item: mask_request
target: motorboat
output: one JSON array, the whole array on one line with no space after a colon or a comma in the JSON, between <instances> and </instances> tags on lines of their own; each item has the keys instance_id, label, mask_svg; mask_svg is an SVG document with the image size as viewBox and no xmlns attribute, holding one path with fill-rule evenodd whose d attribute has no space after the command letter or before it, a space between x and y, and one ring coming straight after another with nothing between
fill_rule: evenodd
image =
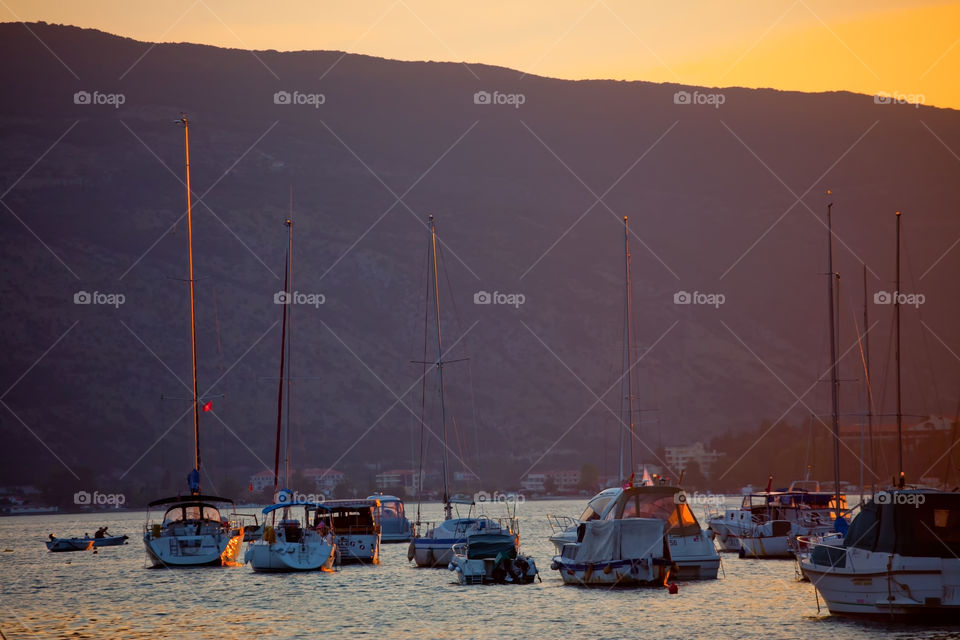
<instances>
[{"instance_id":1,"label":"motorboat","mask_svg":"<svg viewBox=\"0 0 960 640\"><path fill-rule=\"evenodd\" d=\"M186 497L175 496L154 501L148 504L148 508L164 507L164 514L160 522L151 521L151 511L148 510L143 539L148 559L154 567L199 566L221 566L221 556L234 535L228 519L221 515L220 506L227 505L232 509L233 503L230 499L196 493Z\"/></svg>"},{"instance_id":2,"label":"motorboat","mask_svg":"<svg viewBox=\"0 0 960 640\"><path fill-rule=\"evenodd\" d=\"M381 542L385 543L400 542L409 542L413 534L410 521L406 518L403 500L395 496L380 494L376 494L368 497L369 500L379 500L380 504L379 518L380 520Z\"/></svg>"},{"instance_id":3,"label":"motorboat","mask_svg":"<svg viewBox=\"0 0 960 640\"><path fill-rule=\"evenodd\" d=\"M563 545L563 551L552 559L551 569L559 571L563 583L584 586L631 587L665 585L670 576L670 560L665 537L666 523L660 518L631 517L626 519L594 520L578 524L576 541Z\"/></svg>"},{"instance_id":4,"label":"motorboat","mask_svg":"<svg viewBox=\"0 0 960 640\"><path fill-rule=\"evenodd\" d=\"M811 542L809 557L800 563L801 571L812 582L832 614L874 617L881 620L902 618L913 619L948 619L954 622L960 621L960 493L921 489L895 489L877 493L860 510L840 544Z\"/></svg>"},{"instance_id":5,"label":"motorboat","mask_svg":"<svg viewBox=\"0 0 960 640\"><path fill-rule=\"evenodd\" d=\"M379 499L375 499L330 500L323 503L329 512L328 521L333 533L342 563L355 562L369 564L380 564L381 525L377 522L380 511Z\"/></svg>"},{"instance_id":6,"label":"motorboat","mask_svg":"<svg viewBox=\"0 0 960 640\"><path fill-rule=\"evenodd\" d=\"M834 529L836 492L809 490L808 487L819 489L818 485L802 485L798 480L784 490L768 490L744 495L740 508L709 512L707 520L708 526L721 550L739 552L745 557L789 557L793 554L789 547L795 536L815 536L828 533ZM846 516L846 496L840 493L840 514Z\"/></svg>"},{"instance_id":7,"label":"motorboat","mask_svg":"<svg viewBox=\"0 0 960 640\"><path fill-rule=\"evenodd\" d=\"M687 501L685 492L678 487L664 485L607 488L591 499L578 519L548 516L553 532L549 538L561 556L565 551L566 545L577 542L581 534L582 525L596 521L608 521L638 518L653 518L663 520L665 540L669 552L668 556L673 566L671 577L682 579L717 579L720 559L712 540L701 527ZM646 536L647 530L641 528L641 532Z\"/></svg>"},{"instance_id":8,"label":"motorboat","mask_svg":"<svg viewBox=\"0 0 960 640\"><path fill-rule=\"evenodd\" d=\"M423 522L417 529L417 535L410 544L408 551L408 559L414 560L418 567L447 567L454 557L453 546L467 544L469 537L481 534L495 534L508 535L514 542L514 546L518 544L518 524L515 517L493 519L482 514L474 515L476 507L472 501L450 501L455 505L465 505L469 507L467 517L453 517L437 523Z\"/></svg>"},{"instance_id":9,"label":"motorboat","mask_svg":"<svg viewBox=\"0 0 960 640\"><path fill-rule=\"evenodd\" d=\"M257 572L327 571L333 570L336 548L333 534L327 525L331 512L321 503L284 499L293 493L282 490L279 503L264 508L261 512L265 515L263 537L247 544L243 562L249 564Z\"/></svg>"},{"instance_id":10,"label":"motorboat","mask_svg":"<svg viewBox=\"0 0 960 640\"><path fill-rule=\"evenodd\" d=\"M489 584L529 584L540 577L534 559L517 551L515 538L507 533L478 533L468 536L466 542L453 545L453 558L448 565L448 569L456 573L460 585Z\"/></svg>"}]
</instances>

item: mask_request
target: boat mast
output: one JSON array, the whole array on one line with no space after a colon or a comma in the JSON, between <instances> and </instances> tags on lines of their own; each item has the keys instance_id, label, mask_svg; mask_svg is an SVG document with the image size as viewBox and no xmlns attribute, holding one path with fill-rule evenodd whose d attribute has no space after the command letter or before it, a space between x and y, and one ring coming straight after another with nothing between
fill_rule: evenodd
<instances>
[{"instance_id":1,"label":"boat mast","mask_svg":"<svg viewBox=\"0 0 960 640\"><path fill-rule=\"evenodd\" d=\"M285 377L286 336L287 322L287 304L283 304L282 310L281 349L280 372L278 388L277 423L275 451L274 484L274 496L279 488L279 470L280 460L284 389ZM292 242L292 223L288 218L285 222L288 228L288 252L285 262L284 294L289 296L289 253Z\"/></svg>"},{"instance_id":2,"label":"boat mast","mask_svg":"<svg viewBox=\"0 0 960 640\"><path fill-rule=\"evenodd\" d=\"M902 441L902 404L901 381L901 343L900 296L901 278L900 265L901 243L901 212L896 210L896 267L894 301L895 315L895 333L896 390L897 394L896 399L896 412L898 448L898 481L902 487L904 476Z\"/></svg>"},{"instance_id":3,"label":"boat mast","mask_svg":"<svg viewBox=\"0 0 960 640\"><path fill-rule=\"evenodd\" d=\"M285 306L289 307L286 316L288 338L286 346L287 350L286 361L286 384L287 394L285 448L285 487L289 489L290 469L290 443L291 397L292 341L293 278L292 227L293 203L293 190L291 185L290 192L290 217L285 222L288 228L288 279L287 302Z\"/></svg>"},{"instance_id":4,"label":"boat mast","mask_svg":"<svg viewBox=\"0 0 960 640\"><path fill-rule=\"evenodd\" d=\"M870 452L871 468L875 470L875 452L872 421L873 417L872 411L873 409L872 382L870 371L869 324L867 278L867 265L863 264L863 284L864 298L863 321L864 332L863 353L863 364L866 383L865 387L866 395L866 419Z\"/></svg>"},{"instance_id":5,"label":"boat mast","mask_svg":"<svg viewBox=\"0 0 960 640\"><path fill-rule=\"evenodd\" d=\"M635 465L633 452L634 438L634 421L632 363L632 295L631 266L629 240L628 217L624 215L625 267L625 363L627 369L628 390L627 395L629 434L629 458L631 475L635 472ZM621 462L621 483L623 482L622 461ZM621 428L621 444L623 434ZM623 454L621 445L621 460Z\"/></svg>"},{"instance_id":6,"label":"boat mast","mask_svg":"<svg viewBox=\"0 0 960 640\"><path fill-rule=\"evenodd\" d=\"M436 227L434 217L430 215L429 220L431 235L431 255L433 271L433 279L436 319L436 329L438 354L436 363L439 379L443 449L442 465L443 487L443 497L445 520L450 520L453 516L448 487L448 460L447 437L445 415L445 402L444 397L445 393L443 376L442 341L440 319L439 287L437 257L437 246Z\"/></svg>"},{"instance_id":7,"label":"boat mast","mask_svg":"<svg viewBox=\"0 0 960 640\"><path fill-rule=\"evenodd\" d=\"M194 449L195 464L194 468L197 472L198 482L201 464L199 433L199 400L197 376L197 357L195 311L195 294L193 260L192 219L191 201L189 144L188 121L186 114L182 113L180 121L184 127L187 210L188 251L190 306L192 368L194 429L195 451ZM196 493L200 493L198 484Z\"/></svg>"},{"instance_id":8,"label":"boat mast","mask_svg":"<svg viewBox=\"0 0 960 640\"><path fill-rule=\"evenodd\" d=\"M828 254L828 287L830 338L832 430L834 438L834 446L835 514L836 520L841 517L839 457L839 384L837 370L836 328L834 296L834 280L836 275L833 269L832 254L832 201L827 206Z\"/></svg>"}]
</instances>

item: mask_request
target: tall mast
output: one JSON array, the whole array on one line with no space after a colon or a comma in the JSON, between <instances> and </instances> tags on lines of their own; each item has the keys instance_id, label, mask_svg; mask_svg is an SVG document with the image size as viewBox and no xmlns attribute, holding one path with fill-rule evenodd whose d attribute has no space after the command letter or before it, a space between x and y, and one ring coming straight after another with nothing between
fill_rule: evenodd
<instances>
[{"instance_id":1,"label":"tall mast","mask_svg":"<svg viewBox=\"0 0 960 640\"><path fill-rule=\"evenodd\" d=\"M900 266L901 242L901 212L896 210L896 269L894 298L895 318L895 331L896 335L895 342L896 382L896 408L898 459L898 482L902 483L904 476L902 441L902 404L901 381L901 341L900 298L901 277Z\"/></svg>"},{"instance_id":2,"label":"tall mast","mask_svg":"<svg viewBox=\"0 0 960 640\"><path fill-rule=\"evenodd\" d=\"M875 469L875 452L872 421L873 417L872 411L873 409L872 382L870 371L869 324L867 278L867 267L865 263L863 266L863 284L864 298L863 321L864 332L863 357L864 372L866 383L865 387L866 393L866 409L867 427L870 451L870 462L871 468Z\"/></svg>"},{"instance_id":3,"label":"tall mast","mask_svg":"<svg viewBox=\"0 0 960 640\"><path fill-rule=\"evenodd\" d=\"M280 462L283 407L285 376L285 366L287 319L287 304L283 304L282 309L281 349L280 372L278 390L277 419L277 425L275 451L274 484L274 495L279 487L279 468ZM290 257L289 252L290 239L288 241L288 254L285 261L284 295L289 296ZM288 236L292 234L292 223L288 218L285 222L288 228Z\"/></svg>"},{"instance_id":4,"label":"tall mast","mask_svg":"<svg viewBox=\"0 0 960 640\"><path fill-rule=\"evenodd\" d=\"M287 394L285 446L285 487L289 488L290 464L290 440L291 400L292 340L292 325L293 293L293 268L292 235L293 195L292 185L290 191L290 217L285 222L288 228L288 277L287 304L288 308L286 316L288 338L286 346L287 350L286 382Z\"/></svg>"},{"instance_id":5,"label":"tall mast","mask_svg":"<svg viewBox=\"0 0 960 640\"><path fill-rule=\"evenodd\" d=\"M837 369L836 324L834 298L834 280L836 276L833 268L832 255L832 201L827 208L828 247L828 288L830 335L831 387L832 427L834 439L834 447L835 515L838 520L841 516L839 460L839 385Z\"/></svg>"},{"instance_id":6,"label":"tall mast","mask_svg":"<svg viewBox=\"0 0 960 640\"><path fill-rule=\"evenodd\" d=\"M194 468L199 476L201 464L199 433L199 400L197 376L197 356L195 310L195 294L193 260L192 222L192 201L190 183L190 167L188 121L186 114L181 114L180 121L184 127L185 141L185 158L186 180L187 211L188 249L190 305L191 341L192 362L193 410L194 417L195 463ZM199 485L196 492L199 493Z\"/></svg>"},{"instance_id":7,"label":"tall mast","mask_svg":"<svg viewBox=\"0 0 960 640\"><path fill-rule=\"evenodd\" d=\"M429 219L431 235L431 255L433 271L433 279L436 319L437 351L437 367L439 379L443 450L442 466L443 484L443 497L445 520L452 519L452 508L448 488L448 460L447 437L445 415L445 393L443 376L442 345L440 318L439 287L437 257L437 240L434 216L430 214Z\"/></svg>"},{"instance_id":8,"label":"tall mast","mask_svg":"<svg viewBox=\"0 0 960 640\"><path fill-rule=\"evenodd\" d=\"M632 355L632 295L631 266L629 240L628 217L624 215L625 267L625 363L627 369L627 377L628 383L627 398L629 433L629 458L631 475L635 472L635 466L633 450L635 432L633 400Z\"/></svg>"}]
</instances>

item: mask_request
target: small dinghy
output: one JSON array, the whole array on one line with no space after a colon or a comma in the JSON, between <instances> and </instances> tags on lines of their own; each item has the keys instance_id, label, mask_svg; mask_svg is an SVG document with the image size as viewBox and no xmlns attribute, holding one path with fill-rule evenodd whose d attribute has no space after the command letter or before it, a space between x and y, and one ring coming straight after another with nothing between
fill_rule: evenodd
<instances>
[{"instance_id":1,"label":"small dinghy","mask_svg":"<svg viewBox=\"0 0 960 640\"><path fill-rule=\"evenodd\" d=\"M497 532L474 534L469 536L466 543L454 544L452 548L454 556L448 565L449 570L456 572L459 583L463 585L478 584L529 584L540 576L532 557L517 552L515 537L510 534Z\"/></svg>"},{"instance_id":2,"label":"small dinghy","mask_svg":"<svg viewBox=\"0 0 960 640\"><path fill-rule=\"evenodd\" d=\"M108 536L96 537L91 538L87 535L83 537L63 538L57 538L51 534L50 538L45 544L50 552L83 551L96 547L119 546L125 544L128 539L127 535Z\"/></svg>"},{"instance_id":3,"label":"small dinghy","mask_svg":"<svg viewBox=\"0 0 960 640\"><path fill-rule=\"evenodd\" d=\"M94 547L94 539L88 537L80 538L56 538L51 535L51 539L45 543L49 551L54 552L85 551Z\"/></svg>"}]
</instances>

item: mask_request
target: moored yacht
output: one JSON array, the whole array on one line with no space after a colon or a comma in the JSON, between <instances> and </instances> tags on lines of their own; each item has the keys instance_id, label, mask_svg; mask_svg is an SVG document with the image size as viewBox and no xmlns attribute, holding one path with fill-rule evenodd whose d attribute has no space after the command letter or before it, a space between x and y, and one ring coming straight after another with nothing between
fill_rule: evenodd
<instances>
[{"instance_id":1,"label":"moored yacht","mask_svg":"<svg viewBox=\"0 0 960 640\"><path fill-rule=\"evenodd\" d=\"M863 506L840 544L811 543L809 557L801 562L801 572L812 582L832 613L839 614L873 616L880 619L899 618L947 618L960 621L960 493L922 489L896 489L877 494Z\"/></svg>"},{"instance_id":2,"label":"moored yacht","mask_svg":"<svg viewBox=\"0 0 960 640\"><path fill-rule=\"evenodd\" d=\"M219 566L223 563L221 557L233 537L233 531L227 519L221 515L220 507L228 504L232 510L233 502L229 499L196 493L186 497L177 496L153 501L147 507L166 507L161 522L151 522L149 509L144 534L144 541L148 559L153 567L180 566Z\"/></svg>"},{"instance_id":3,"label":"moored yacht","mask_svg":"<svg viewBox=\"0 0 960 640\"><path fill-rule=\"evenodd\" d=\"M250 564L253 570L258 572L323 571L332 570L335 558L336 546L333 535L326 522L329 517L329 511L323 504L312 502L291 500L292 493L284 490L279 493L280 501L262 510L266 518L262 538L248 543L243 562Z\"/></svg>"},{"instance_id":4,"label":"moored yacht","mask_svg":"<svg viewBox=\"0 0 960 640\"><path fill-rule=\"evenodd\" d=\"M566 545L582 540L581 528L584 524L596 521L608 521L638 518L657 519L663 522L663 537L669 550L669 559L672 566L671 577L682 579L716 579L719 570L720 558L709 535L704 532L688 504L682 488L664 485L604 489L589 501L585 510L577 520L548 517L555 531L550 537L559 554L564 555ZM647 535L649 528L643 528L643 534Z\"/></svg>"},{"instance_id":5,"label":"moored yacht","mask_svg":"<svg viewBox=\"0 0 960 640\"><path fill-rule=\"evenodd\" d=\"M412 536L412 529L410 521L406 518L404 503L399 497L379 493L368 497L368 500L378 500L380 504L379 511L381 542L385 543L398 542L408 542Z\"/></svg>"},{"instance_id":6,"label":"moored yacht","mask_svg":"<svg viewBox=\"0 0 960 640\"><path fill-rule=\"evenodd\" d=\"M330 523L340 556L341 562L355 562L367 564L379 564L381 535L378 517L380 504L378 499L356 499L352 500L330 500L323 503L329 511Z\"/></svg>"},{"instance_id":7,"label":"moored yacht","mask_svg":"<svg viewBox=\"0 0 960 640\"><path fill-rule=\"evenodd\" d=\"M814 491L798 488L804 486L820 489L815 485L801 485L799 480L783 491L762 491L745 495L739 508L710 513L707 520L708 527L715 535L715 539L722 551L737 551L748 557L789 557L793 553L789 548L790 540L797 536L821 535L832 531L834 527L836 496L834 492ZM846 496L840 493L840 514L846 511Z\"/></svg>"}]
</instances>

